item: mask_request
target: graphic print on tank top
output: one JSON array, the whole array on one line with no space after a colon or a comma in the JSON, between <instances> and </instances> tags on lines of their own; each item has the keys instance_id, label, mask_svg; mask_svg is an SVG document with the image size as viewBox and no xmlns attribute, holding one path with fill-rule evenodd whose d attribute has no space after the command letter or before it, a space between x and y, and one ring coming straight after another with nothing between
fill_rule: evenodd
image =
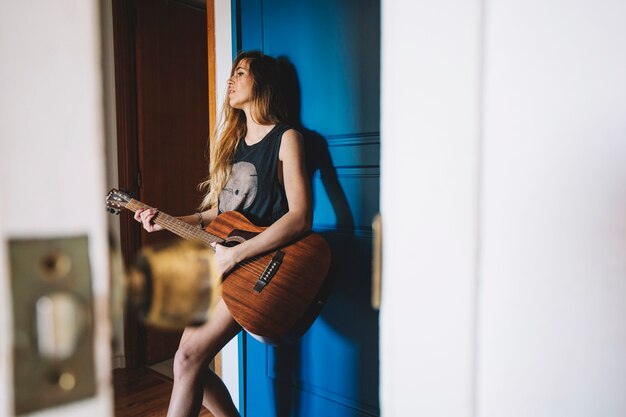
<instances>
[{"instance_id":1,"label":"graphic print on tank top","mask_svg":"<svg viewBox=\"0 0 626 417\"><path fill-rule=\"evenodd\" d=\"M233 210L240 211L249 208L255 200L258 188L258 178L255 166L251 163L243 161L233 164L230 177L220 195L219 202L219 208L220 212L232 211Z\"/></svg>"}]
</instances>

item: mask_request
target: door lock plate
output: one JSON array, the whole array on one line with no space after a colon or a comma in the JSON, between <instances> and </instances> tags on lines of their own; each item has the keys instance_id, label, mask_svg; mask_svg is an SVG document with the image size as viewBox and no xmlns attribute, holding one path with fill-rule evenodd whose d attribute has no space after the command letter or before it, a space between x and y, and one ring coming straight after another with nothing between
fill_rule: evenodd
<instances>
[{"instance_id":1,"label":"door lock plate","mask_svg":"<svg viewBox=\"0 0 626 417\"><path fill-rule=\"evenodd\" d=\"M19 415L89 397L95 395L92 296L87 236L52 239L17 239L9 241L14 339L14 371L15 413Z\"/></svg>"}]
</instances>

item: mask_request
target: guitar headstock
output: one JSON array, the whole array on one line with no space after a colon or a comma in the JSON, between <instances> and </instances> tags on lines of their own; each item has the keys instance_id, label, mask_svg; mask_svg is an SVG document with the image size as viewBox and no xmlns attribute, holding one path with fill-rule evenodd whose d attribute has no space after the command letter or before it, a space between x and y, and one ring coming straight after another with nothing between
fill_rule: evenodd
<instances>
[{"instance_id":1,"label":"guitar headstock","mask_svg":"<svg viewBox=\"0 0 626 417\"><path fill-rule=\"evenodd\" d=\"M128 193L123 192L116 189L112 189L107 195L105 199L107 211L113 214L120 214L121 210L125 208L132 198Z\"/></svg>"}]
</instances>

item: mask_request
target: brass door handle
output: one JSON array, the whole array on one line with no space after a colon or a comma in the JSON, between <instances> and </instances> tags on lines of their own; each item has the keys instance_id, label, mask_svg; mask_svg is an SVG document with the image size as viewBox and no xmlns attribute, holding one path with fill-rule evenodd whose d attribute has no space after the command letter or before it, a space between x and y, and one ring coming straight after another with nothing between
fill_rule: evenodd
<instances>
[{"instance_id":1,"label":"brass door handle","mask_svg":"<svg viewBox=\"0 0 626 417\"><path fill-rule=\"evenodd\" d=\"M187 326L204 324L208 319L213 309L221 297L221 281L217 274L212 252L205 246L197 242L179 240L164 246L143 248L127 276L127 287L129 299L135 307L146 324L166 329L182 329Z\"/></svg>"}]
</instances>

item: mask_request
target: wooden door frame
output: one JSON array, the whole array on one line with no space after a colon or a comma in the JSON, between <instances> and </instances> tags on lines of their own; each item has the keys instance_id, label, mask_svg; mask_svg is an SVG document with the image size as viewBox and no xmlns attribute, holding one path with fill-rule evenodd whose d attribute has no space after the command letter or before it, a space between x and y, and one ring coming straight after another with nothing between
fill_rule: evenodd
<instances>
[{"instance_id":1,"label":"wooden door frame","mask_svg":"<svg viewBox=\"0 0 626 417\"><path fill-rule=\"evenodd\" d=\"M137 91L135 57L135 31L136 19L135 2L126 0L112 0L116 109L119 188L123 189L135 196L139 195L139 181ZM127 306L124 316L124 349L125 367L136 368L145 365L145 327L137 320L135 312ZM214 9L214 0L206 0L208 64L209 129L214 129L216 120L215 32ZM120 214L120 240L122 253L125 265L130 265L141 244L141 230L137 226L130 212L125 211ZM215 367L218 373L221 369L221 361L216 359Z\"/></svg>"},{"instance_id":2,"label":"wooden door frame","mask_svg":"<svg viewBox=\"0 0 626 417\"><path fill-rule=\"evenodd\" d=\"M137 129L138 124L137 111L137 96L135 54L135 37L134 30L136 16L134 2L122 0L112 0L112 19L113 23L116 111L118 162L118 187L136 196L139 194L138 177L139 171ZM125 366L129 368L137 368L144 364L145 355L143 339L145 331L128 307L128 302L124 315L124 352ZM136 226L130 212L125 211L120 214L120 244L125 265L129 266L141 243L141 231Z\"/></svg>"}]
</instances>

